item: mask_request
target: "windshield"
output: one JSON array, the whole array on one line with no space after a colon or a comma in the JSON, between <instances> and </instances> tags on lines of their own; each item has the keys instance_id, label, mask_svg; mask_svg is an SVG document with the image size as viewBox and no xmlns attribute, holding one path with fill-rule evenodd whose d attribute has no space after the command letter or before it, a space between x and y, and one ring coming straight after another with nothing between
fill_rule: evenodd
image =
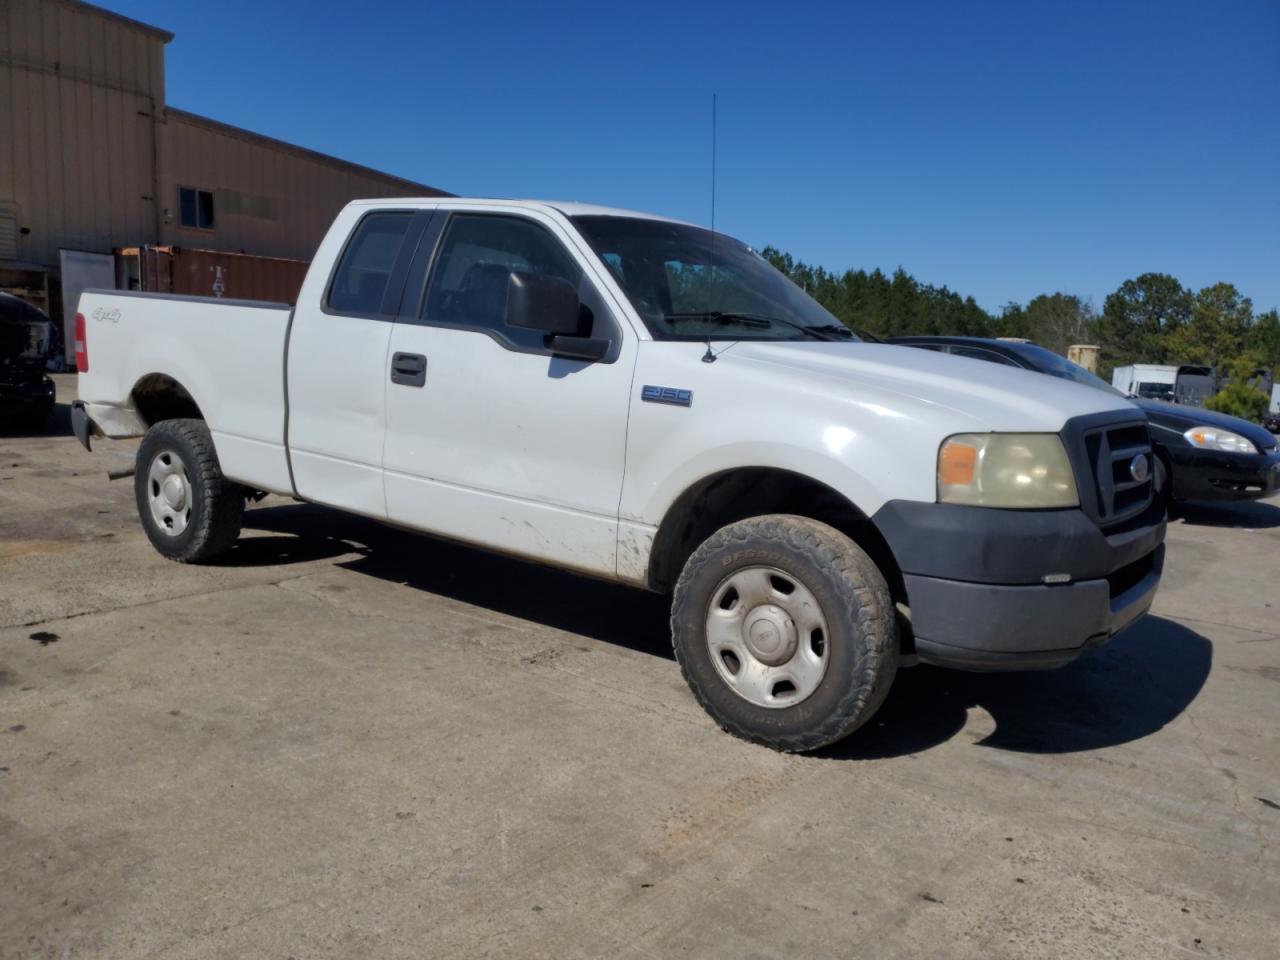
<instances>
[{"instance_id":1,"label":"windshield","mask_svg":"<svg viewBox=\"0 0 1280 960\"><path fill-rule=\"evenodd\" d=\"M1166 383L1157 383L1139 382L1137 385L1137 396L1145 398L1168 400L1172 399L1174 392L1174 385Z\"/></svg>"},{"instance_id":2,"label":"windshield","mask_svg":"<svg viewBox=\"0 0 1280 960\"><path fill-rule=\"evenodd\" d=\"M612 273L656 340L800 340L857 340L851 331L749 247L730 237L692 226L632 217L590 215L576 217L572 220Z\"/></svg>"},{"instance_id":3,"label":"windshield","mask_svg":"<svg viewBox=\"0 0 1280 960\"><path fill-rule=\"evenodd\" d=\"M1123 395L1119 390L1075 363L1043 347L1029 344L1020 345L1019 349L1038 371L1058 378L1105 390L1112 393Z\"/></svg>"}]
</instances>

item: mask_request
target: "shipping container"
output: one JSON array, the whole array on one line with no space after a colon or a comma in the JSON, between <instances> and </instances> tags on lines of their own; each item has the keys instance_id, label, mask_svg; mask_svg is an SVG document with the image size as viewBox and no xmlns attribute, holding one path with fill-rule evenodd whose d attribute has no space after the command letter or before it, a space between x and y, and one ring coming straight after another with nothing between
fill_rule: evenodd
<instances>
[{"instance_id":1,"label":"shipping container","mask_svg":"<svg viewBox=\"0 0 1280 960\"><path fill-rule=\"evenodd\" d=\"M171 246L147 245L139 247L120 248L116 252L116 287L122 289L222 298L254 300L294 304L309 265L307 261Z\"/></svg>"}]
</instances>

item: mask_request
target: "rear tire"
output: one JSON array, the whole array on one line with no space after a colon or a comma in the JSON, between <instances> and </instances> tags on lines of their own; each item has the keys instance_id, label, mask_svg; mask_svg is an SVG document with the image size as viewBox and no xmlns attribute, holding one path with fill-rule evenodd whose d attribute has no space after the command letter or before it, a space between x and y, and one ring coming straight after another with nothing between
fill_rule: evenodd
<instances>
[{"instance_id":1,"label":"rear tire","mask_svg":"<svg viewBox=\"0 0 1280 960\"><path fill-rule=\"evenodd\" d=\"M204 563L229 550L239 536L245 503L246 489L223 477L207 424L194 418L161 421L149 429L138 449L135 477L135 496L142 525L155 549L166 557L184 563Z\"/></svg>"},{"instance_id":2,"label":"rear tire","mask_svg":"<svg viewBox=\"0 0 1280 960\"><path fill-rule=\"evenodd\" d=\"M768 515L737 522L719 530L694 551L676 584L671 621L674 648L684 676L696 698L726 732L788 753L814 750L843 738L867 721L881 705L896 673L898 648L895 608L883 575L869 556L847 537L826 524L798 516Z\"/></svg>"}]
</instances>

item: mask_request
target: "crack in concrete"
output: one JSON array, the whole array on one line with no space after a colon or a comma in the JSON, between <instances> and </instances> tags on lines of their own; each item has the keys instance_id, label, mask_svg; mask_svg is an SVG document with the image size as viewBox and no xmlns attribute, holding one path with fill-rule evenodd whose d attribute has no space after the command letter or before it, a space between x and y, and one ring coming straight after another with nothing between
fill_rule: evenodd
<instances>
[{"instance_id":1,"label":"crack in concrete","mask_svg":"<svg viewBox=\"0 0 1280 960\"><path fill-rule=\"evenodd\" d=\"M1248 806L1242 802L1238 780L1228 779L1232 800L1232 807L1238 819L1243 821L1252 827L1258 841L1258 852L1252 859L1252 866L1261 875L1265 877L1262 862L1269 850L1269 844L1263 824L1247 812ZM1185 715L1194 732L1191 744L1204 758L1209 769L1218 773L1222 772L1207 749L1202 744L1203 731L1197 719L1189 709Z\"/></svg>"}]
</instances>

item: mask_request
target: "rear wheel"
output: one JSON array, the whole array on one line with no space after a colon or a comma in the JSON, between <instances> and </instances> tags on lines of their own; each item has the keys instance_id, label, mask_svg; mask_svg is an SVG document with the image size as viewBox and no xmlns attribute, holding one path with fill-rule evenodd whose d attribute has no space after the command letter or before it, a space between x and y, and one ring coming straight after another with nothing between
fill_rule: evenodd
<instances>
[{"instance_id":1,"label":"rear wheel","mask_svg":"<svg viewBox=\"0 0 1280 960\"><path fill-rule=\"evenodd\" d=\"M700 546L689 559L676 586L672 616L673 643L682 671L696 698L723 729L739 737L785 751L810 751L841 739L865 722L883 702L897 668L897 638L894 608L886 582L873 561L852 541L827 524L796 516L770 515L741 521L721 529Z\"/></svg>"},{"instance_id":2,"label":"rear wheel","mask_svg":"<svg viewBox=\"0 0 1280 960\"><path fill-rule=\"evenodd\" d=\"M199 419L163 420L150 428L139 446L135 476L135 495L142 524L153 546L166 557L185 563L204 563L227 551L239 536L245 500L245 489L223 477L207 425Z\"/></svg>"}]
</instances>

